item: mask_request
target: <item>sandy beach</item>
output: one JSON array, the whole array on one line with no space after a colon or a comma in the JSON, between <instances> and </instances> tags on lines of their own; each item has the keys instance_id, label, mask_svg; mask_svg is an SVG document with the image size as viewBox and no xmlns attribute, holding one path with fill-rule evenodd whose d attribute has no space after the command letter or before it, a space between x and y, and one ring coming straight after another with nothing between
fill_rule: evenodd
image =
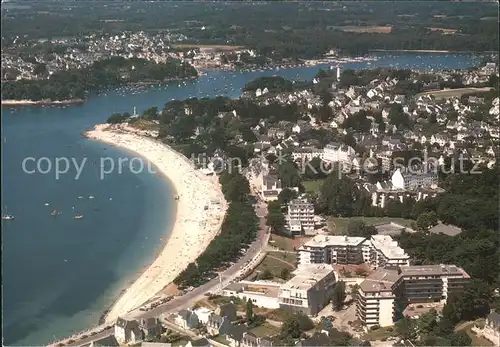
<instances>
[{"instance_id":1,"label":"sandy beach","mask_svg":"<svg viewBox=\"0 0 500 347\"><path fill-rule=\"evenodd\" d=\"M121 130L118 126L98 125L94 129L84 134L89 138L108 143L134 152L154 164L158 170L170 180L178 195L176 219L172 231L169 226L165 233L168 239L164 248L153 263L142 274L123 294L115 303L106 316L106 323L113 323L118 316L123 316L128 312L139 307L152 298L167 285L184 269L201 254L218 232L225 213L226 203L216 178L207 177L193 167L187 158L163 144L152 139Z\"/></svg>"}]
</instances>

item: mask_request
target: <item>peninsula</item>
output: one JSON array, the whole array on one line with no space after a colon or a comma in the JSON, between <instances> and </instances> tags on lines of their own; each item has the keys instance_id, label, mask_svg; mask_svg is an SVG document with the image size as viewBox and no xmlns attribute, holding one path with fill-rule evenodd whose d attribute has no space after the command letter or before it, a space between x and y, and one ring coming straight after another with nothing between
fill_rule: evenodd
<instances>
[{"instance_id":1,"label":"peninsula","mask_svg":"<svg viewBox=\"0 0 500 347\"><path fill-rule=\"evenodd\" d=\"M2 83L2 105L12 106L27 105L65 104L83 102L88 92L96 92L127 84L156 84L171 80L194 78L198 76L197 70L189 64L174 58L166 57L160 62L149 61L141 58L126 59L122 57L113 57L106 59L98 60L86 67L79 67L50 73L44 64L39 64L37 71L38 79L9 81Z\"/></svg>"},{"instance_id":2,"label":"peninsula","mask_svg":"<svg viewBox=\"0 0 500 347\"><path fill-rule=\"evenodd\" d=\"M113 322L119 317L140 306L152 298L169 284L192 262L202 253L218 233L224 218L226 207L226 202L217 182L198 172L186 158L169 147L161 143L136 134L122 131L123 127L104 125L98 125L93 129L85 134L88 138L108 143L135 152L148 161L154 164L160 173L170 180L178 196L175 222L171 230L168 225L165 232L168 236L168 240L164 248L155 261L124 293L115 303L108 313L105 319L109 323Z\"/></svg>"}]
</instances>

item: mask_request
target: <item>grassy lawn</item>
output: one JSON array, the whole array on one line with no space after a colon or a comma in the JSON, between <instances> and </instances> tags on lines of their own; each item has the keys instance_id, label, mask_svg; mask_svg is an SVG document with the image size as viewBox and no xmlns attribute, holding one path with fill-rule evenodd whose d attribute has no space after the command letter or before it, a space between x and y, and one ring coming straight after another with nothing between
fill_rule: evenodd
<instances>
[{"instance_id":1,"label":"grassy lawn","mask_svg":"<svg viewBox=\"0 0 500 347\"><path fill-rule=\"evenodd\" d=\"M460 97L465 94L468 94L480 92L486 92L490 90L490 88L488 87L480 88L476 88L470 87L472 88L459 88L446 90L432 91L421 93L415 96L417 97L417 98L422 95L432 95L437 99L443 99L455 97Z\"/></svg>"},{"instance_id":2,"label":"grassy lawn","mask_svg":"<svg viewBox=\"0 0 500 347\"><path fill-rule=\"evenodd\" d=\"M381 217L354 217L348 218L332 217L328 217L327 224L329 229L332 234L337 235L342 235L346 234L347 227L350 220L362 220L368 225L373 225L375 224L393 222L407 227L411 227L412 220L408 219L399 218Z\"/></svg>"},{"instance_id":3,"label":"grassy lawn","mask_svg":"<svg viewBox=\"0 0 500 347\"><path fill-rule=\"evenodd\" d=\"M304 187L306 192L319 193L319 191L324 181L324 179L317 179L319 180L303 181L302 183Z\"/></svg>"},{"instance_id":4,"label":"grassy lawn","mask_svg":"<svg viewBox=\"0 0 500 347\"><path fill-rule=\"evenodd\" d=\"M273 234L272 233L269 243L272 246L282 249L282 250L293 251L293 239Z\"/></svg>"},{"instance_id":5,"label":"grassy lawn","mask_svg":"<svg viewBox=\"0 0 500 347\"><path fill-rule=\"evenodd\" d=\"M380 341L384 341L388 338L395 335L396 334L394 328L390 327L386 327L384 328L379 328L379 329L367 332L363 337L363 339L374 341L378 340Z\"/></svg>"},{"instance_id":6,"label":"grassy lawn","mask_svg":"<svg viewBox=\"0 0 500 347\"><path fill-rule=\"evenodd\" d=\"M266 256L260 265L256 268L256 272L261 274L264 270L268 269L273 275L275 279L281 278L280 277L282 269L286 268L293 272L294 269L295 268L281 261Z\"/></svg>"},{"instance_id":7,"label":"grassy lawn","mask_svg":"<svg viewBox=\"0 0 500 347\"><path fill-rule=\"evenodd\" d=\"M258 337L270 337L277 334L279 332L278 328L266 323L263 324L250 330L250 331Z\"/></svg>"},{"instance_id":8,"label":"grassy lawn","mask_svg":"<svg viewBox=\"0 0 500 347\"><path fill-rule=\"evenodd\" d=\"M280 252L268 252L268 254L276 258L282 259L284 261L290 263L295 264L297 260L297 254L288 253Z\"/></svg>"}]
</instances>

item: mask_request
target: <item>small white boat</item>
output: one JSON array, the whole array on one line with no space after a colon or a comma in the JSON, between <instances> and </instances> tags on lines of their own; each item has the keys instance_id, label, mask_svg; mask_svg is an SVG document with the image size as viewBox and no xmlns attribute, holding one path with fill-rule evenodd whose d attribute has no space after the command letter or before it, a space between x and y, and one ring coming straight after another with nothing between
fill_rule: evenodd
<instances>
[{"instance_id":1,"label":"small white boat","mask_svg":"<svg viewBox=\"0 0 500 347\"><path fill-rule=\"evenodd\" d=\"M7 207L5 207L5 213L2 214L2 220L13 220L16 218L12 215L7 213Z\"/></svg>"},{"instance_id":2,"label":"small white boat","mask_svg":"<svg viewBox=\"0 0 500 347\"><path fill-rule=\"evenodd\" d=\"M75 221L76 220L79 220L83 218L83 215L76 215L78 216L74 216Z\"/></svg>"}]
</instances>

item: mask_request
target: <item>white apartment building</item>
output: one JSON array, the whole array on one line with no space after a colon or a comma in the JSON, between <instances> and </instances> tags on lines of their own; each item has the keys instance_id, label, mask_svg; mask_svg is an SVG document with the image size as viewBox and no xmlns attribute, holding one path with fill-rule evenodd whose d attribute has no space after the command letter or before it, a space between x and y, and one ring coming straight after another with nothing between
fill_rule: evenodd
<instances>
[{"instance_id":1,"label":"white apartment building","mask_svg":"<svg viewBox=\"0 0 500 347\"><path fill-rule=\"evenodd\" d=\"M292 153L292 157L294 161L300 160L302 162L307 162L312 160L313 158L317 157L323 160L324 155L324 151L325 150L312 147L306 147L302 148L299 148L295 149Z\"/></svg>"},{"instance_id":2,"label":"white apartment building","mask_svg":"<svg viewBox=\"0 0 500 347\"><path fill-rule=\"evenodd\" d=\"M273 201L278 199L278 195L282 190L282 185L280 179L275 175L266 175L262 174L261 192L261 196L264 201Z\"/></svg>"},{"instance_id":3,"label":"white apartment building","mask_svg":"<svg viewBox=\"0 0 500 347\"><path fill-rule=\"evenodd\" d=\"M324 151L323 160L330 163L337 162L347 164L351 164L356 155L355 151L352 147L338 143L330 143L325 146Z\"/></svg>"},{"instance_id":4,"label":"white apartment building","mask_svg":"<svg viewBox=\"0 0 500 347\"><path fill-rule=\"evenodd\" d=\"M302 199L298 198L293 200L289 202L288 207L288 212L287 219L289 220L290 230L292 231L296 231L298 225L297 221L300 222L300 228L299 233L303 229L310 230L314 229L314 204L306 199ZM292 230L292 225L295 228Z\"/></svg>"},{"instance_id":5,"label":"white apartment building","mask_svg":"<svg viewBox=\"0 0 500 347\"><path fill-rule=\"evenodd\" d=\"M280 287L278 297L280 308L294 312L302 312L309 315L315 315L328 304L336 282L336 277L332 266L327 264L301 264L293 273L294 277Z\"/></svg>"},{"instance_id":6,"label":"white apartment building","mask_svg":"<svg viewBox=\"0 0 500 347\"><path fill-rule=\"evenodd\" d=\"M361 237L335 236L331 235L317 235L311 239L299 248L299 263L302 264L360 264L364 262L369 262L370 258L370 252L371 248L369 240Z\"/></svg>"},{"instance_id":7,"label":"white apartment building","mask_svg":"<svg viewBox=\"0 0 500 347\"><path fill-rule=\"evenodd\" d=\"M391 326L402 316L402 310L410 303L446 302L451 293L462 292L471 277L464 270L454 265L440 265L401 266L397 269L380 268L364 280L359 286L356 310L357 315L367 328L377 325L382 327Z\"/></svg>"},{"instance_id":8,"label":"white apartment building","mask_svg":"<svg viewBox=\"0 0 500 347\"><path fill-rule=\"evenodd\" d=\"M374 268L383 267L395 267L403 265L409 265L409 255L388 235L374 235L369 239L361 237L338 236L326 235L317 235L299 248L299 264L316 264L320 263L333 264L353 264L370 263Z\"/></svg>"},{"instance_id":9,"label":"white apartment building","mask_svg":"<svg viewBox=\"0 0 500 347\"><path fill-rule=\"evenodd\" d=\"M370 241L372 248L372 252L370 262L374 267L391 267L396 268L399 266L410 265L409 260L410 258L408 254L401 248L397 242L392 239L390 235L372 235Z\"/></svg>"},{"instance_id":10,"label":"white apartment building","mask_svg":"<svg viewBox=\"0 0 500 347\"><path fill-rule=\"evenodd\" d=\"M377 325L381 327L394 325L394 319L395 313L394 311L396 296L393 292L393 287L399 276L396 270L387 270L383 269L372 274L359 285L357 298L356 313L358 317L364 324L368 328Z\"/></svg>"},{"instance_id":11,"label":"white apartment building","mask_svg":"<svg viewBox=\"0 0 500 347\"><path fill-rule=\"evenodd\" d=\"M436 188L438 183L438 177L437 172L433 172L431 169L427 170L419 171L414 170L412 171L399 169L395 170L391 178L392 185L396 189L414 189L423 187L427 187Z\"/></svg>"}]
</instances>

